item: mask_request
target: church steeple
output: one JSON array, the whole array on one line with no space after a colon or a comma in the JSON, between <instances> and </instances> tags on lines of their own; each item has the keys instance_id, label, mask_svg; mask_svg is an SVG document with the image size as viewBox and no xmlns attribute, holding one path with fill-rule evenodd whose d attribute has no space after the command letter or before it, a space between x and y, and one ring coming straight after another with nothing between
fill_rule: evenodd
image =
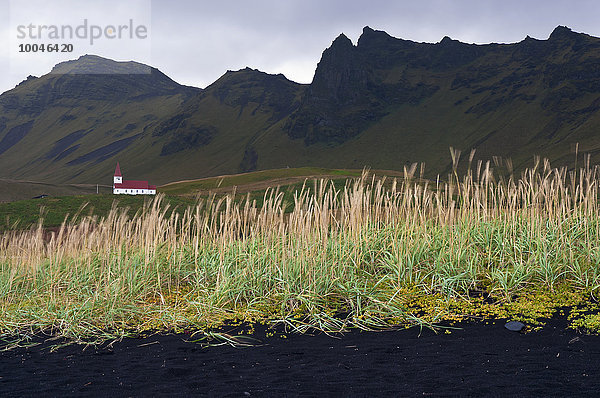
<instances>
[{"instance_id":1,"label":"church steeple","mask_svg":"<svg viewBox=\"0 0 600 398\"><path fill-rule=\"evenodd\" d=\"M122 182L122 177L119 164L117 161L117 163L113 179L113 184L121 184Z\"/></svg>"}]
</instances>

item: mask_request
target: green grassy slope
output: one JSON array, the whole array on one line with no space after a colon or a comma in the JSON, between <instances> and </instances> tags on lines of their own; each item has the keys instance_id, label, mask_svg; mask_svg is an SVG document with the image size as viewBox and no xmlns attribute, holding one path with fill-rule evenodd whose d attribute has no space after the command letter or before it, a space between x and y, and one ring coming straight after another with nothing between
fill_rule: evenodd
<instances>
[{"instance_id":1,"label":"green grassy slope","mask_svg":"<svg viewBox=\"0 0 600 398\"><path fill-rule=\"evenodd\" d=\"M41 220L45 228L54 228L60 226L67 216L69 221L74 221L74 217L93 215L100 217L106 217L114 204L123 210L127 210L128 214L132 216L154 197L104 194L97 195L81 195L54 197L49 197L42 199L35 199L23 200L6 203L0 203L0 231L10 229L26 229L36 224ZM169 206L169 213L174 209L181 211L194 204L196 200L183 197L167 195L162 203Z\"/></svg>"},{"instance_id":2,"label":"green grassy slope","mask_svg":"<svg viewBox=\"0 0 600 398\"><path fill-rule=\"evenodd\" d=\"M303 87L286 79L281 75L270 75L249 69L236 72L229 72L204 91L181 86L154 69L152 75L60 75L52 74L30 79L0 97L0 110L4 116L0 120L0 175L16 179L36 179L55 183L67 182L111 184L115 161L120 161L126 179L146 179L158 184L189 178L250 170L256 167L252 157L252 142L255 136L287 115L299 99ZM81 92L80 86L91 86L88 93Z\"/></svg>"},{"instance_id":3,"label":"green grassy slope","mask_svg":"<svg viewBox=\"0 0 600 398\"><path fill-rule=\"evenodd\" d=\"M55 184L43 182L27 181L4 179L0 179L0 202L8 202L29 199L42 195L55 196L89 195L98 193L110 193L112 188L106 185L78 184Z\"/></svg>"},{"instance_id":4,"label":"green grassy slope","mask_svg":"<svg viewBox=\"0 0 600 398\"><path fill-rule=\"evenodd\" d=\"M291 182L298 180L317 178L328 176L347 177L360 176L362 170L347 170L304 167L305 168L293 168L266 170L239 174L205 178L201 179L170 183L159 187L159 191L167 194L184 195L194 194L199 192L214 191L221 189L237 187L242 189L237 192L242 192L246 191L245 187L253 187L257 183L273 188L279 185L287 185Z\"/></svg>"},{"instance_id":5,"label":"green grassy slope","mask_svg":"<svg viewBox=\"0 0 600 398\"><path fill-rule=\"evenodd\" d=\"M154 196L112 195L108 186L100 187L100 194L91 193L91 187L26 183L14 182L5 182L4 186L9 191L22 193L20 200L13 200L0 204L0 230L28 228L42 219L45 227L51 228L59 226L67 216L71 217L75 214L105 216L115 203L121 208L128 208L131 216ZM305 184L312 189L315 180L324 179L330 180L337 186L343 186L348 179L359 177L363 171L319 168L290 168L252 172L171 183L158 187L158 192L166 196L163 203L183 211L190 205L194 205L199 198L206 199L213 194L219 197L234 192L239 193L235 201L244 200L247 194L260 205L267 190L279 188L288 204L293 203L293 195ZM22 198L28 191L30 185L38 188L42 186L45 192L57 192L48 197L40 199ZM379 176L388 175L396 177L398 173L379 170L372 172Z\"/></svg>"},{"instance_id":6,"label":"green grassy slope","mask_svg":"<svg viewBox=\"0 0 600 398\"><path fill-rule=\"evenodd\" d=\"M129 65L91 56L85 56L70 62L91 68L95 63L100 70L106 67L121 68L120 73L112 75L88 74L78 74L74 75L51 73L38 78L31 77L12 90L0 95L0 165L3 177L51 182L73 182L94 184L110 184L116 156L125 156L133 162L153 156L158 150L153 148L147 131L160 120L174 113L185 99L196 94L199 90L179 85L155 69L149 74L127 74ZM137 178L147 178L147 174L142 172ZM60 71L65 65L59 64L55 69ZM112 163L112 170L107 169Z\"/></svg>"}]
</instances>

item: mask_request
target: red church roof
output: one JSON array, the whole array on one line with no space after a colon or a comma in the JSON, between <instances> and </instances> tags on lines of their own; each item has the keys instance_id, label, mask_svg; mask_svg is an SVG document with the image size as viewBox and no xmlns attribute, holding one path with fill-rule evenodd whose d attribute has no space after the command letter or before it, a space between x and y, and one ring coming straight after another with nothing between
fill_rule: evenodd
<instances>
[{"instance_id":1,"label":"red church roof","mask_svg":"<svg viewBox=\"0 0 600 398\"><path fill-rule=\"evenodd\" d=\"M156 190L156 185L149 185L148 181L136 181L132 180L128 181L126 180L121 183L114 183L114 188L123 189L137 189L152 190ZM119 164L117 161L114 177L122 177Z\"/></svg>"}]
</instances>

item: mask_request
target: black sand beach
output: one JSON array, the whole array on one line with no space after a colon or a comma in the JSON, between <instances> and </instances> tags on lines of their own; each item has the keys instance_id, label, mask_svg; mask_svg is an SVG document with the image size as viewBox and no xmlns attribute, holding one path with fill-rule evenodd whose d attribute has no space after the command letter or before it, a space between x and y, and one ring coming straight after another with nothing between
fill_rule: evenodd
<instances>
[{"instance_id":1,"label":"black sand beach","mask_svg":"<svg viewBox=\"0 0 600 398\"><path fill-rule=\"evenodd\" d=\"M501 321L490 323L463 323L461 329L448 334L417 329L385 332L351 332L338 339L322 334L266 337L259 332L262 345L248 348L234 348L230 346L203 347L186 341L187 335L157 335L139 339L127 339L108 347L96 348L73 345L49 353L48 343L28 349L16 349L0 354L0 396L208 396L453 396L597 396L600 392L600 336L582 335L566 328L566 320L552 319L542 330L524 334L508 331Z\"/></svg>"}]
</instances>

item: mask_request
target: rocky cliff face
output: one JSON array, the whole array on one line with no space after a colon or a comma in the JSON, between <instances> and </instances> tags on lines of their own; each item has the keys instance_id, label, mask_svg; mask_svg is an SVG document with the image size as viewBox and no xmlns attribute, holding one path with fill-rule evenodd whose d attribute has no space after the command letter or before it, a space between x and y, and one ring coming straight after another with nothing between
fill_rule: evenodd
<instances>
[{"instance_id":1,"label":"rocky cliff face","mask_svg":"<svg viewBox=\"0 0 600 398\"><path fill-rule=\"evenodd\" d=\"M306 91L300 107L292 114L286 127L290 138L302 138L306 145L321 142L340 144L356 136L385 116L396 111L405 104L416 112L423 112L419 105L434 95L452 97L449 92L466 92L456 105L469 104L468 108L460 111L481 116L497 111L503 106L523 102L530 104L535 102L550 120L544 122L542 136L552 137L562 127L559 119L569 121L584 120L586 115L597 110L597 104L593 101L579 107L574 116L569 101L583 94L600 94L599 76L600 72L600 40L583 34L575 33L565 27L557 27L547 40L537 40L527 37L524 41L511 45L475 45L462 43L445 36L438 44L418 43L394 38L383 32L366 27L356 46L344 35L340 35L324 53L318 65L313 81Z\"/></svg>"},{"instance_id":2,"label":"rocky cliff face","mask_svg":"<svg viewBox=\"0 0 600 398\"><path fill-rule=\"evenodd\" d=\"M380 104L371 102L373 98L370 92L370 84L372 77L369 70L363 67L362 55L347 37L342 34L332 43L330 48L325 51L319 63L312 83L308 88L299 109L292 117L288 125L290 138L304 138L307 145L317 141L342 142L349 137L358 134L361 127L370 120L375 119L380 111Z\"/></svg>"},{"instance_id":3,"label":"rocky cliff face","mask_svg":"<svg viewBox=\"0 0 600 398\"><path fill-rule=\"evenodd\" d=\"M358 134L370 124L388 113L389 106L405 103L417 104L423 99L430 96L439 89L436 85L423 82L412 82L396 68L406 59L414 43L393 38L384 32L377 32L366 26L356 47L344 34L340 35L324 53L317 67L314 78L307 90L300 107L291 117L287 127L291 138L303 138L307 145L320 141L330 143L341 143Z\"/></svg>"}]
</instances>

